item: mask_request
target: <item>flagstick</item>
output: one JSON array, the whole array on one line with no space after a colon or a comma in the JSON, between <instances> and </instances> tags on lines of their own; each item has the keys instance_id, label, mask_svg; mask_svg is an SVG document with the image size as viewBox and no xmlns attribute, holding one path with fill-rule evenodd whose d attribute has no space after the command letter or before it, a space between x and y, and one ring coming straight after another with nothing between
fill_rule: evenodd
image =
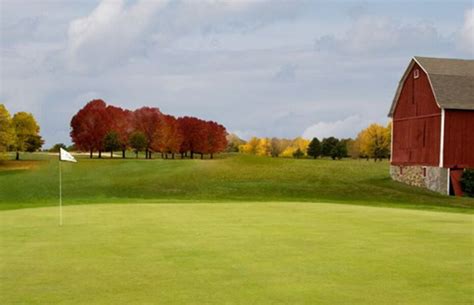
<instances>
[{"instance_id":1,"label":"flagstick","mask_svg":"<svg viewBox=\"0 0 474 305\"><path fill-rule=\"evenodd\" d=\"M61 164L61 160L59 160L59 224L61 227L63 222L62 219L62 181Z\"/></svg>"}]
</instances>

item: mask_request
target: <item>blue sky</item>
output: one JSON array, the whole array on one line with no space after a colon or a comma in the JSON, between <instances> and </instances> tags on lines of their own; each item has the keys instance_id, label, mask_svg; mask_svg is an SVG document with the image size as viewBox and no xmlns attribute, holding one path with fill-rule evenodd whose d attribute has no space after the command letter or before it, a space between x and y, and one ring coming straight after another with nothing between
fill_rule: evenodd
<instances>
[{"instance_id":1,"label":"blue sky","mask_svg":"<svg viewBox=\"0 0 474 305\"><path fill-rule=\"evenodd\" d=\"M176 115L192 115L221 122L231 131L245 138L252 136L307 137L324 136L352 137L370 122L387 123L386 116L398 82L410 58L415 55L441 57L474 58L474 13L472 1L327 1L161 0L152 1L92 0L55 1L49 0L0 0L1 19L0 26L0 100L11 112L30 111L38 118L47 147L58 142L70 143L69 124L72 115L92 98L101 98L112 104L132 109L145 105L158 107L164 112Z\"/></svg>"}]
</instances>

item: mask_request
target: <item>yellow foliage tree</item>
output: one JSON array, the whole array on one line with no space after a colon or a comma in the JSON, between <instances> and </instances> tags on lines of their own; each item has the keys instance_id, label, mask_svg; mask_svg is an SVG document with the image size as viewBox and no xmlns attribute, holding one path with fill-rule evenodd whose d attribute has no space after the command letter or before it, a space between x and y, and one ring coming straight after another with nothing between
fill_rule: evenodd
<instances>
[{"instance_id":1,"label":"yellow foliage tree","mask_svg":"<svg viewBox=\"0 0 474 305\"><path fill-rule=\"evenodd\" d=\"M374 161L383 159L381 158L386 158L390 155L391 127L389 124L387 127L377 124L371 124L370 126L363 130L358 134L357 141L359 145L360 154L369 158L374 158Z\"/></svg>"},{"instance_id":2,"label":"yellow foliage tree","mask_svg":"<svg viewBox=\"0 0 474 305\"><path fill-rule=\"evenodd\" d=\"M8 150L10 146L14 145L15 141L15 131L13 125L12 119L9 113L4 104L0 104L0 153L4 153Z\"/></svg>"},{"instance_id":3,"label":"yellow foliage tree","mask_svg":"<svg viewBox=\"0 0 474 305\"><path fill-rule=\"evenodd\" d=\"M298 150L299 148L303 153L304 151L305 157L307 154L307 149L309 145L310 141L306 139L300 137L296 137L298 138L293 139L291 143L280 155L280 156L285 157L293 157L294 152Z\"/></svg>"}]
</instances>

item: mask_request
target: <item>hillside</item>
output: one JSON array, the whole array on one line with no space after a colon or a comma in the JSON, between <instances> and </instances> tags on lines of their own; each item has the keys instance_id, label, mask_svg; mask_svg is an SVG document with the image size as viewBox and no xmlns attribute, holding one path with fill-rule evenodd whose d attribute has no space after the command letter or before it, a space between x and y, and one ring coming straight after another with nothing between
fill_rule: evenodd
<instances>
[{"instance_id":1,"label":"hillside","mask_svg":"<svg viewBox=\"0 0 474 305\"><path fill-rule=\"evenodd\" d=\"M77 164L63 163L63 192L65 204L111 203L184 202L263 201L333 202L379 206L393 206L410 208L435 209L470 212L474 206L474 200L469 198L451 198L420 189L393 182L388 176L388 162L377 162L361 160L343 160L277 159L244 155L224 154L213 160L196 160L90 159L81 155ZM27 160L35 159L35 161L4 161L0 166L0 209L57 205L58 196L58 164L57 157L45 154L24 155Z\"/></svg>"}]
</instances>

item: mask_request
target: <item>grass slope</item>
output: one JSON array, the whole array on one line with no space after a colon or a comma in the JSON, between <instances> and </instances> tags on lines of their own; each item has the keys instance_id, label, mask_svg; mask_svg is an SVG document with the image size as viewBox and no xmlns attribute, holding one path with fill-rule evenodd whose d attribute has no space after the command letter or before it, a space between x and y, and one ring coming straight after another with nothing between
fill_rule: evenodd
<instances>
[{"instance_id":1,"label":"grass slope","mask_svg":"<svg viewBox=\"0 0 474 305\"><path fill-rule=\"evenodd\" d=\"M217 304L317 304L321 305L350 304L409 304L452 305L472 304L473 279L472 268L472 215L452 213L330 204L292 203L273 203L169 204L155 204L69 206L65 208L65 226L57 227L57 208L45 208L4 211L0 212L0 304L69 304L105 305L110 304Z\"/></svg>"},{"instance_id":2,"label":"grass slope","mask_svg":"<svg viewBox=\"0 0 474 305\"><path fill-rule=\"evenodd\" d=\"M352 203L367 205L389 206L460 211L472 211L474 200L467 198L451 198L418 188L408 186L392 181L388 174L388 162L377 163L360 160L311 160L279 159L241 155L224 155L216 160L166 160L158 159L150 160L92 159L82 156L77 164L63 163L63 191L65 204L101 203L208 201L295 201ZM57 205L58 196L58 162L56 157L39 154L22 156L28 159L38 159L38 162L24 161L17 162L9 161L0 166L0 209Z\"/></svg>"}]
</instances>

